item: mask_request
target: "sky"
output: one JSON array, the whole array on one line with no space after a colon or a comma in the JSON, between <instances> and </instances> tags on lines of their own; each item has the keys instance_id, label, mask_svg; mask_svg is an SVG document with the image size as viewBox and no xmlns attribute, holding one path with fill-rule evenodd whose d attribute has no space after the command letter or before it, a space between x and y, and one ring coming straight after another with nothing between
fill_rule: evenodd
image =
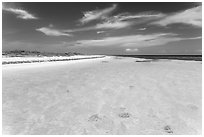
<instances>
[{"instance_id":1,"label":"sky","mask_svg":"<svg viewBox=\"0 0 204 137\"><path fill-rule=\"evenodd\" d=\"M2 2L2 51L15 50L24 50L46 52L76 52L86 54L128 55L130 54L135 55L160 54L164 55L169 54L178 54L185 55L194 54L202 54L202 3L196 2L143 2L111 2L94 2L78 2L74 3L68 2L46 2L42 3L32 2L25 3L7 2Z\"/></svg>"}]
</instances>

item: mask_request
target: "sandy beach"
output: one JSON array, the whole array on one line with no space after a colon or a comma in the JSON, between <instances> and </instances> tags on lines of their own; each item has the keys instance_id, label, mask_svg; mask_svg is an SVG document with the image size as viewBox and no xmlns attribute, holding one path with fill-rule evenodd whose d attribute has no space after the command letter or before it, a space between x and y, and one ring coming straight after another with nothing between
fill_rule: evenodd
<instances>
[{"instance_id":1,"label":"sandy beach","mask_svg":"<svg viewBox=\"0 0 204 137\"><path fill-rule=\"evenodd\" d=\"M148 62L136 62L137 58L128 58L108 56L104 58L72 61L32 63L28 64L13 64L3 65L2 69L2 121L3 123L2 128L3 134L25 134L29 135L33 134L44 135L55 134L59 135L68 134L110 134L132 134L137 135L170 134L180 135L201 134L202 128L202 66L201 61L163 60Z\"/></svg>"}]
</instances>

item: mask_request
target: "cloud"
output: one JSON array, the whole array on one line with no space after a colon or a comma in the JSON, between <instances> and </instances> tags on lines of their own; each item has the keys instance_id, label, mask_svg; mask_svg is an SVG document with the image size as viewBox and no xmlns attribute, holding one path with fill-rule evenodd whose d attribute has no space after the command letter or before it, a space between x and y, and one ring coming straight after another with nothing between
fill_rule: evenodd
<instances>
[{"instance_id":1,"label":"cloud","mask_svg":"<svg viewBox=\"0 0 204 137\"><path fill-rule=\"evenodd\" d=\"M43 33L46 35L51 36L73 36L71 34L65 33L60 30L55 29L46 27L43 27L35 30Z\"/></svg>"},{"instance_id":2,"label":"cloud","mask_svg":"<svg viewBox=\"0 0 204 137\"><path fill-rule=\"evenodd\" d=\"M172 24L179 23L188 24L198 27L202 27L202 6L198 6L187 10L175 13L170 15L165 15L167 16L162 19L151 23L152 24L163 26L166 26Z\"/></svg>"},{"instance_id":3,"label":"cloud","mask_svg":"<svg viewBox=\"0 0 204 137\"><path fill-rule=\"evenodd\" d=\"M101 34L105 32L106 31L97 31L97 34Z\"/></svg>"},{"instance_id":4,"label":"cloud","mask_svg":"<svg viewBox=\"0 0 204 137\"><path fill-rule=\"evenodd\" d=\"M108 19L113 21L115 20L120 21L134 20L137 19L142 19L140 18L146 19L144 18L154 19L164 17L165 15L161 13L150 11L146 12L143 12L135 14L131 14L127 12L126 13L122 13L114 16L111 18Z\"/></svg>"},{"instance_id":5,"label":"cloud","mask_svg":"<svg viewBox=\"0 0 204 137\"><path fill-rule=\"evenodd\" d=\"M135 52L139 50L136 48L132 49L128 48L127 47L126 52Z\"/></svg>"},{"instance_id":6,"label":"cloud","mask_svg":"<svg viewBox=\"0 0 204 137\"><path fill-rule=\"evenodd\" d=\"M146 30L148 28L139 28L141 29L137 29L140 30Z\"/></svg>"},{"instance_id":7,"label":"cloud","mask_svg":"<svg viewBox=\"0 0 204 137\"><path fill-rule=\"evenodd\" d=\"M93 26L86 27L73 29L64 30L63 32L68 32L68 33L72 32L87 31L93 30L106 29L121 29L129 27L137 24L141 24L151 20L154 20L163 17L164 15L160 13L150 12L145 12L136 14L125 13L119 14L112 17L107 17L104 21Z\"/></svg>"},{"instance_id":8,"label":"cloud","mask_svg":"<svg viewBox=\"0 0 204 137\"><path fill-rule=\"evenodd\" d=\"M63 33L70 33L84 31L97 30L101 30L103 31L109 29L121 29L129 27L136 25L141 24L152 22L151 24L165 26L169 24L177 23L181 22L194 25L201 26L201 16L197 13L202 14L200 13L201 9L201 6L197 7L184 11L181 12L168 15L158 12L153 11L143 12L135 14L127 13L129 12L123 13L121 13L114 16L109 16L110 11L111 11L116 8L117 5L112 5L114 6L105 9L86 12L84 16L81 20L82 22L86 23L90 21L98 19L102 20L102 22L98 23L95 25L86 27L71 29L62 30ZM146 28L141 28L137 30L146 30Z\"/></svg>"},{"instance_id":9,"label":"cloud","mask_svg":"<svg viewBox=\"0 0 204 137\"><path fill-rule=\"evenodd\" d=\"M202 37L188 38L182 38L177 36L177 34L171 33L154 33L156 34L139 35L117 36L119 37L107 37L102 39L94 40L80 40L75 43L75 46L110 46L114 46L129 47L127 48L133 47L135 48L140 47L144 47L155 46L164 45L170 42L172 42L184 40L200 39Z\"/></svg>"},{"instance_id":10,"label":"cloud","mask_svg":"<svg viewBox=\"0 0 204 137\"><path fill-rule=\"evenodd\" d=\"M104 22L96 25L95 28L98 29L106 28L107 29L117 29L126 28L130 26L143 23L148 21L153 20L160 18L164 16L164 14L151 12L145 12L136 14L125 13L119 14L112 17L107 18Z\"/></svg>"},{"instance_id":11,"label":"cloud","mask_svg":"<svg viewBox=\"0 0 204 137\"><path fill-rule=\"evenodd\" d=\"M114 22L106 22L99 24L98 24L93 28L96 29L118 29L125 28L133 24L133 22L128 22L124 21L126 22L116 21Z\"/></svg>"},{"instance_id":12,"label":"cloud","mask_svg":"<svg viewBox=\"0 0 204 137\"><path fill-rule=\"evenodd\" d=\"M17 8L15 8L7 7L4 3L2 7L4 8L2 8L3 10L14 14L18 16L16 17L22 19L27 20L34 19L38 19L38 17L37 17L25 10Z\"/></svg>"},{"instance_id":13,"label":"cloud","mask_svg":"<svg viewBox=\"0 0 204 137\"><path fill-rule=\"evenodd\" d=\"M81 28L71 29L63 30L63 32L69 32L67 33L75 32L88 31L93 30L108 29L120 29L125 28L131 25L133 23L131 22L104 22L102 23L97 24L94 26L85 27Z\"/></svg>"},{"instance_id":14,"label":"cloud","mask_svg":"<svg viewBox=\"0 0 204 137\"><path fill-rule=\"evenodd\" d=\"M98 10L89 11L82 13L84 14L82 19L80 19L80 22L83 24L90 22L94 20L103 19L107 18L107 16L113 12L117 7L116 3L115 5L114 3L112 6L104 9Z\"/></svg>"},{"instance_id":15,"label":"cloud","mask_svg":"<svg viewBox=\"0 0 204 137\"><path fill-rule=\"evenodd\" d=\"M199 37L187 38L190 40L202 39L202 37L200 35Z\"/></svg>"}]
</instances>

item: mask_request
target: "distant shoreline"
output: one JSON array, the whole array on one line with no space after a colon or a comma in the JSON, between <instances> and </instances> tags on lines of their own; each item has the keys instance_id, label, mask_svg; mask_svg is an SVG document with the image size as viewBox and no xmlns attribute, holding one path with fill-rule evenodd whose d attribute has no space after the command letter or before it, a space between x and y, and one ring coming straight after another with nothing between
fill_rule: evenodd
<instances>
[{"instance_id":1,"label":"distant shoreline","mask_svg":"<svg viewBox=\"0 0 204 137\"><path fill-rule=\"evenodd\" d=\"M198 61L202 61L202 55L114 55L112 56L125 57L139 58L150 59L163 59L178 60L189 60Z\"/></svg>"}]
</instances>

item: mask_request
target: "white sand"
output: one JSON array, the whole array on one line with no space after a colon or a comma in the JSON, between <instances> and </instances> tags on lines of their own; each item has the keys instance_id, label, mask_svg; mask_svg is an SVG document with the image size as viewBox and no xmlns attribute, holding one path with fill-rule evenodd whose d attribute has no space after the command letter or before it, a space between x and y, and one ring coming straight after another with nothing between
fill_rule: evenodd
<instances>
[{"instance_id":1,"label":"white sand","mask_svg":"<svg viewBox=\"0 0 204 137\"><path fill-rule=\"evenodd\" d=\"M47 62L54 61L59 60L57 61L70 60L84 59L95 58L101 58L105 56L103 55L76 55L72 56L59 56L45 57L47 56L39 57L3 57L2 59L2 63L7 64L22 62Z\"/></svg>"},{"instance_id":2,"label":"white sand","mask_svg":"<svg viewBox=\"0 0 204 137\"><path fill-rule=\"evenodd\" d=\"M201 134L202 118L202 88L201 80L202 66L200 61L173 61L165 60L154 62L135 62L135 58L126 58L116 59L113 57L108 57L101 59L94 59L70 62L57 62L33 64L3 65L3 99L2 103L3 115L3 134Z\"/></svg>"}]
</instances>

